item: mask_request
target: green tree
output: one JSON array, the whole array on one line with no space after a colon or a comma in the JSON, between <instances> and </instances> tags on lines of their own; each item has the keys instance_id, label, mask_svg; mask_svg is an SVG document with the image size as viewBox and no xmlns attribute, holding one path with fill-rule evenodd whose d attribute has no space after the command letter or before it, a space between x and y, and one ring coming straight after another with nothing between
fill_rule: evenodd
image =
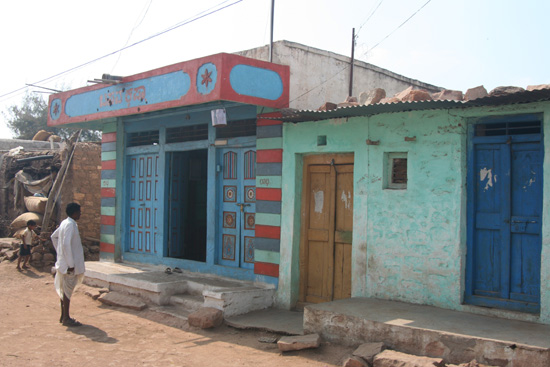
<instances>
[{"instance_id":1,"label":"green tree","mask_svg":"<svg viewBox=\"0 0 550 367\"><path fill-rule=\"evenodd\" d=\"M63 128L47 127L48 105L41 96L29 93L24 96L21 106L13 105L7 108L2 114L9 128L13 133L16 139L31 140L38 131L45 130L59 136L64 140L71 136L74 130ZM82 130L80 141L99 141L101 137L101 132L92 130Z\"/></svg>"}]
</instances>

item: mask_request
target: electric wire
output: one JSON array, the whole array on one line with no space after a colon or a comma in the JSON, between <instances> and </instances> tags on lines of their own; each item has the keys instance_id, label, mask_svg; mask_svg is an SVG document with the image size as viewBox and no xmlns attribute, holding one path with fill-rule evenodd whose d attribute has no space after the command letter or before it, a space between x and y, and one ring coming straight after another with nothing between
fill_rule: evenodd
<instances>
[{"instance_id":1,"label":"electric wire","mask_svg":"<svg viewBox=\"0 0 550 367\"><path fill-rule=\"evenodd\" d=\"M411 19L427 5L433 0L429 0L417 10L396 28L381 40L372 47L365 52L362 56L366 56L368 52L372 51L375 48L388 38L395 32L408 22Z\"/></svg>"},{"instance_id":2,"label":"electric wire","mask_svg":"<svg viewBox=\"0 0 550 367\"><path fill-rule=\"evenodd\" d=\"M153 0L149 0L149 3L143 15L137 24L133 27L124 45L125 46L127 46L132 36L134 31L139 27L147 15L150 8ZM118 55L117 59L111 70L111 74L113 73L120 60L122 53L121 51ZM141 11L140 14L141 16Z\"/></svg>"},{"instance_id":3,"label":"electric wire","mask_svg":"<svg viewBox=\"0 0 550 367\"><path fill-rule=\"evenodd\" d=\"M368 52L372 51L376 47L388 38L405 24L424 8L432 0L429 0L425 3L417 10L396 28L386 36L374 46L361 55L366 56ZM289 102L290 103L300 98L328 82L330 80L349 68L352 65L348 65L346 66L331 77L325 80L316 86L307 91ZM363 24L360 28L360 30L365 23L370 19L370 15L369 17ZM374 10L376 11L378 7ZM381 4L382 0L379 4ZM375 12L371 13L372 14Z\"/></svg>"},{"instance_id":4,"label":"electric wire","mask_svg":"<svg viewBox=\"0 0 550 367\"><path fill-rule=\"evenodd\" d=\"M77 70L83 67L91 64L125 50L157 37L166 33L215 13L232 6L243 1L244 0L237 0L227 5L220 7L219 6L224 4L231 0L225 0L219 4L190 18L153 35L124 47L118 50L109 53L69 69L33 83L31 84L39 84L50 81L63 75ZM1 95L0 98L2 98L24 90L28 86L25 86ZM214 8L218 8L210 11L209 10ZM4 102L1 99L0 102Z\"/></svg>"}]
</instances>

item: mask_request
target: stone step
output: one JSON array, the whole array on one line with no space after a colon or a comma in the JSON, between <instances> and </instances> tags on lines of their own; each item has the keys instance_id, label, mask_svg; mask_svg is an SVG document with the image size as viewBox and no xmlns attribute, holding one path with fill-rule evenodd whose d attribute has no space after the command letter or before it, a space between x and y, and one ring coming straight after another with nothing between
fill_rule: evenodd
<instances>
[{"instance_id":1,"label":"stone step","mask_svg":"<svg viewBox=\"0 0 550 367\"><path fill-rule=\"evenodd\" d=\"M204 302L204 298L202 295L184 294L175 294L170 297L170 304L182 308L190 313L195 311L199 309L203 306Z\"/></svg>"},{"instance_id":2,"label":"stone step","mask_svg":"<svg viewBox=\"0 0 550 367\"><path fill-rule=\"evenodd\" d=\"M267 309L273 305L273 300L275 289L271 288L262 288L251 286L250 287L228 288L221 288L203 291L204 299L204 306L216 308L222 310L225 317L235 316L257 310Z\"/></svg>"}]
</instances>

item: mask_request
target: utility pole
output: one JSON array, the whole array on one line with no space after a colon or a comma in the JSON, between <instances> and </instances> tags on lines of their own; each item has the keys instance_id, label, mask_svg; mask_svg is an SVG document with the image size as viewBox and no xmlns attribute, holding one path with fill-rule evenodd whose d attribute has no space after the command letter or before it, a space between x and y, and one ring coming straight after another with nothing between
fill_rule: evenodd
<instances>
[{"instance_id":1,"label":"utility pole","mask_svg":"<svg viewBox=\"0 0 550 367\"><path fill-rule=\"evenodd\" d=\"M352 96L353 84L353 78L354 60L354 56L355 36L355 28L353 28L352 31L352 39L351 58L350 71L349 90L349 94L350 98Z\"/></svg>"},{"instance_id":2,"label":"utility pole","mask_svg":"<svg viewBox=\"0 0 550 367\"><path fill-rule=\"evenodd\" d=\"M270 36L269 55L269 62L273 62L273 39L274 19L274 6L275 0L271 0L271 23L270 28L271 28L270 32Z\"/></svg>"}]
</instances>

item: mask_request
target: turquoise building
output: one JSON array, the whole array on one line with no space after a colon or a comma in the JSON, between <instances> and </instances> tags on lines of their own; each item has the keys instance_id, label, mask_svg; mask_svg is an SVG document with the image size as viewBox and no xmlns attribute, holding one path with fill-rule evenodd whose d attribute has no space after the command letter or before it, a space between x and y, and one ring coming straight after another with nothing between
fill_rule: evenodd
<instances>
[{"instance_id":1,"label":"turquoise building","mask_svg":"<svg viewBox=\"0 0 550 367\"><path fill-rule=\"evenodd\" d=\"M326 112L300 111L269 118L283 123L282 175L271 178L282 187L281 214L272 216L273 225L280 224L281 241L278 255L280 266L276 304L287 309L301 303L322 302L351 297L373 297L550 324L550 204L545 199L550 193L548 150L550 146L546 132L550 126L550 89L466 101L438 101L406 102L342 108Z\"/></svg>"}]
</instances>

